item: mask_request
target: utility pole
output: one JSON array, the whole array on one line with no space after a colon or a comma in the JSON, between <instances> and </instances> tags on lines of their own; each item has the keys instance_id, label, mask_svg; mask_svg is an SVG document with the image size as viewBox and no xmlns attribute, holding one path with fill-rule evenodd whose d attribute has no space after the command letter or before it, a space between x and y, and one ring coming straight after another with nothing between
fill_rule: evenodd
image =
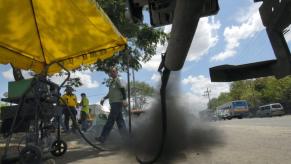
<instances>
[{"instance_id":1,"label":"utility pole","mask_svg":"<svg viewBox=\"0 0 291 164\"><path fill-rule=\"evenodd\" d=\"M207 96L208 98L208 103L210 107L210 95L211 91L208 87L206 91L205 90L203 96Z\"/></svg>"},{"instance_id":2,"label":"utility pole","mask_svg":"<svg viewBox=\"0 0 291 164\"><path fill-rule=\"evenodd\" d=\"M133 88L132 86L133 93L132 91L134 99L134 103L133 107L136 108L137 108L137 97L136 93L137 89L136 91L135 80L135 76L134 69L132 69L132 77L133 83L132 81Z\"/></svg>"},{"instance_id":3,"label":"utility pole","mask_svg":"<svg viewBox=\"0 0 291 164\"><path fill-rule=\"evenodd\" d=\"M127 57L127 76L128 92L128 113L129 121L128 119L129 123L128 122L129 126L129 132L131 135L131 106L130 97L131 99L130 92L130 71L129 64L130 58L130 54L128 54Z\"/></svg>"}]
</instances>

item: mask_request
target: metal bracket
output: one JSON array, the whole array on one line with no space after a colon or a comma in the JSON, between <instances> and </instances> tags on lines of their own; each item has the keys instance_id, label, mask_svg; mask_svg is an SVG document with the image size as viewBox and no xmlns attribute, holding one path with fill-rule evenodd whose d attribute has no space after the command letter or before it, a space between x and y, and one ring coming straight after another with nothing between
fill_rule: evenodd
<instances>
[{"instance_id":1,"label":"metal bracket","mask_svg":"<svg viewBox=\"0 0 291 164\"><path fill-rule=\"evenodd\" d=\"M255 0L255 2L263 1L263 4L259 7L260 14L263 24L266 28L267 33L274 52L277 60L266 61L260 62L241 65L226 65L218 66L210 68L210 72L211 80L215 82L231 81L242 80L252 78L262 77L269 76L273 76L273 75L277 78L282 78L291 74L291 60L290 51L288 47L287 43L284 37L285 28L291 24L291 0Z\"/></svg>"}]
</instances>

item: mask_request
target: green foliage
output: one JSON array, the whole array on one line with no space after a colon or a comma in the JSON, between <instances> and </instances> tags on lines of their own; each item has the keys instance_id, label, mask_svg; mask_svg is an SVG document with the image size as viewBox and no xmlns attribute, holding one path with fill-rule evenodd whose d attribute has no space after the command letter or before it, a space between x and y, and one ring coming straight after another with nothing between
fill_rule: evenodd
<instances>
[{"instance_id":1,"label":"green foliage","mask_svg":"<svg viewBox=\"0 0 291 164\"><path fill-rule=\"evenodd\" d=\"M153 87L146 83L145 82L135 81L134 83L132 82L130 83L131 89L131 93L132 95L135 94L138 96L153 96L155 91L155 89Z\"/></svg>"},{"instance_id":2,"label":"green foliage","mask_svg":"<svg viewBox=\"0 0 291 164\"><path fill-rule=\"evenodd\" d=\"M289 76L278 80L273 77L260 78L252 80L244 80L240 81L232 82L230 86L230 92L228 93L221 93L219 97L211 99L210 103L208 105L209 108L213 109L218 106L230 101L237 100L247 100L249 103L251 108L254 108L260 105L267 104L267 103L280 102L291 103L291 77Z\"/></svg>"},{"instance_id":3,"label":"green foliage","mask_svg":"<svg viewBox=\"0 0 291 164\"><path fill-rule=\"evenodd\" d=\"M82 82L81 82L79 77L74 78L70 77L64 85L64 86L79 87L83 85ZM67 77L68 75L68 73L66 72L61 72L57 75L60 76L62 76ZM81 72L83 68L84 70L84 67L81 67L80 70ZM71 72L75 72L77 70L74 70Z\"/></svg>"},{"instance_id":4,"label":"green foliage","mask_svg":"<svg viewBox=\"0 0 291 164\"><path fill-rule=\"evenodd\" d=\"M5 103L0 101L0 108L4 106L8 106L8 103Z\"/></svg>"},{"instance_id":5,"label":"green foliage","mask_svg":"<svg viewBox=\"0 0 291 164\"><path fill-rule=\"evenodd\" d=\"M98 61L90 70L105 71L111 66L116 66L122 71L126 70L126 64L128 60L130 68L137 70L141 68L140 62L146 62L150 60L152 56L156 54L156 48L159 43L163 45L166 41L168 36L160 29L155 29L144 23L136 24L125 18L126 0L96 0L106 13L121 33L123 35L128 39L128 45L125 51L121 53L116 55L112 58L108 59L104 61Z\"/></svg>"},{"instance_id":6,"label":"green foliage","mask_svg":"<svg viewBox=\"0 0 291 164\"><path fill-rule=\"evenodd\" d=\"M215 98L211 99L209 103L208 104L208 109L216 110L215 109L216 107L225 103L226 102L232 101L231 100L232 98L230 94L231 93L227 93L223 92L223 94L222 92L218 98Z\"/></svg>"},{"instance_id":7,"label":"green foliage","mask_svg":"<svg viewBox=\"0 0 291 164\"><path fill-rule=\"evenodd\" d=\"M5 102L1 102L0 100L0 115L1 113L2 107L9 106L9 104Z\"/></svg>"},{"instance_id":8,"label":"green foliage","mask_svg":"<svg viewBox=\"0 0 291 164\"><path fill-rule=\"evenodd\" d=\"M133 106L133 108L142 109L144 108L144 105L148 103L148 98L153 96L155 92L155 89L153 87L146 83L145 82L135 81L134 83L132 82L130 83L131 91L131 96L134 101Z\"/></svg>"},{"instance_id":9,"label":"green foliage","mask_svg":"<svg viewBox=\"0 0 291 164\"><path fill-rule=\"evenodd\" d=\"M133 82L135 83L131 82L130 81L130 86L131 96L135 95L136 96L140 97L140 96L144 97L149 96L153 96L155 92L155 89L151 86L148 84L144 82L138 81ZM108 88L111 82L112 82L112 78L107 78L101 83L107 86ZM126 86L126 91L128 88L128 86Z\"/></svg>"},{"instance_id":10,"label":"green foliage","mask_svg":"<svg viewBox=\"0 0 291 164\"><path fill-rule=\"evenodd\" d=\"M66 85L74 87L79 87L83 85L80 80L80 78L71 78L67 81Z\"/></svg>"}]
</instances>

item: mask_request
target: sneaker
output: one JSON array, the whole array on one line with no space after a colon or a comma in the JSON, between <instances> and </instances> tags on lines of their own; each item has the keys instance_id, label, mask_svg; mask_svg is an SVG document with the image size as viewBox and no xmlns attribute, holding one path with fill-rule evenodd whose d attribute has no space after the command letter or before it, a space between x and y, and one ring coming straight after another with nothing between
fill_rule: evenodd
<instances>
[{"instance_id":1,"label":"sneaker","mask_svg":"<svg viewBox=\"0 0 291 164\"><path fill-rule=\"evenodd\" d=\"M102 137L96 137L95 140L101 143L104 143L105 141L106 140Z\"/></svg>"}]
</instances>

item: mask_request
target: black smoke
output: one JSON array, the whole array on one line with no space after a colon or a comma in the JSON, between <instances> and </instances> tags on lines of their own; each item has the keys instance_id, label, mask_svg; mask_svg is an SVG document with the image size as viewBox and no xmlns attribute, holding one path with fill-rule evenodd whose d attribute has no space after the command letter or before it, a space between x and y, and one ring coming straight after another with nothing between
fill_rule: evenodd
<instances>
[{"instance_id":1,"label":"black smoke","mask_svg":"<svg viewBox=\"0 0 291 164\"><path fill-rule=\"evenodd\" d=\"M213 126L199 120L194 113L200 109L193 103L185 102L187 101L185 93L180 90L181 82L179 73L173 72L170 77L167 88L167 132L164 150L160 162L165 163L169 163L182 155L182 157L184 152L188 151L203 153L207 153L213 146L223 145L221 133ZM150 108L142 115L133 119L133 131L132 136L134 151L141 159L147 160L153 157L157 153L161 140L162 125L161 116L161 107L160 98L158 95ZM193 104L190 106L186 104Z\"/></svg>"}]
</instances>

